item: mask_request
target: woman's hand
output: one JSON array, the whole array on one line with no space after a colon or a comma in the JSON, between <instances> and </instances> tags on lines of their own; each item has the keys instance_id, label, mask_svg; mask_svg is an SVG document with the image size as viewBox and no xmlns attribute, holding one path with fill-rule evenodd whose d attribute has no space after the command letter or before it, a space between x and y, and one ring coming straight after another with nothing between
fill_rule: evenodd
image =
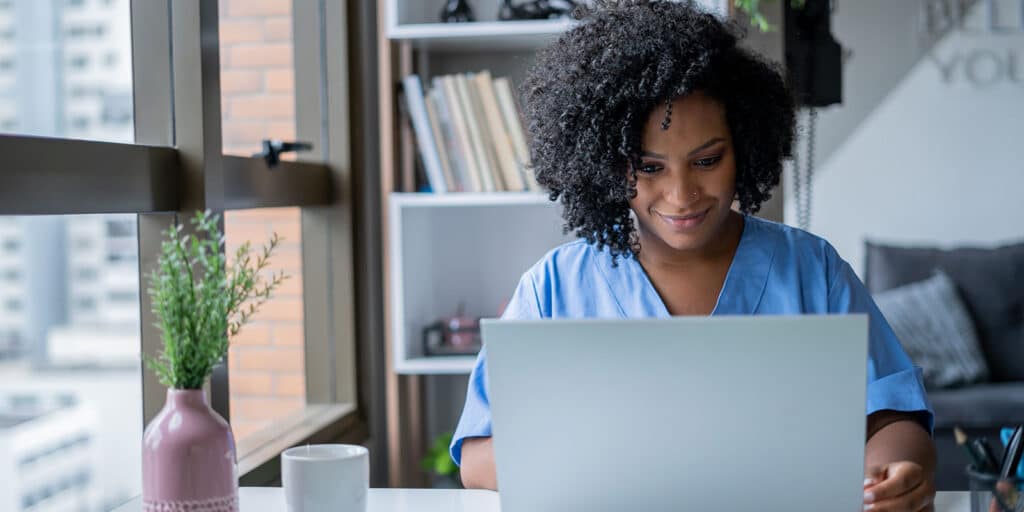
<instances>
[{"instance_id":1,"label":"woman's hand","mask_svg":"<svg viewBox=\"0 0 1024 512\"><path fill-rule=\"evenodd\" d=\"M864 485L864 510L870 510L874 512L932 512L935 493L934 485L922 466L913 462L901 461L868 468Z\"/></svg>"}]
</instances>

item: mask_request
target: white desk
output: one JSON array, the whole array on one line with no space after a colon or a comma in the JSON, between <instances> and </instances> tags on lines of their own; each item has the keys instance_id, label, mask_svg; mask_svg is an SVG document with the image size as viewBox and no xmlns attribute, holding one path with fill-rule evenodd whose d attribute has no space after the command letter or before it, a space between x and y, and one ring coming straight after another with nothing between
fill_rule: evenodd
<instances>
[{"instance_id":1,"label":"white desk","mask_svg":"<svg viewBox=\"0 0 1024 512\"><path fill-rule=\"evenodd\" d=\"M391 489L371 489L369 496L369 512L500 512L500 508L498 494L490 491L465 490ZM284 497L281 488L267 487L247 487L240 489L240 512L286 512ZM969 512L968 494L964 492L939 492L936 501L936 512ZM136 499L118 508L113 512L141 512L141 499Z\"/></svg>"},{"instance_id":2,"label":"white desk","mask_svg":"<svg viewBox=\"0 0 1024 512\"><path fill-rule=\"evenodd\" d=\"M470 490L395 489L371 489L368 498L368 512L500 512L498 494L490 491ZM280 487L242 487L239 492L240 504L240 512L287 512L284 495ZM118 508L113 512L142 512L141 497L139 497Z\"/></svg>"}]
</instances>

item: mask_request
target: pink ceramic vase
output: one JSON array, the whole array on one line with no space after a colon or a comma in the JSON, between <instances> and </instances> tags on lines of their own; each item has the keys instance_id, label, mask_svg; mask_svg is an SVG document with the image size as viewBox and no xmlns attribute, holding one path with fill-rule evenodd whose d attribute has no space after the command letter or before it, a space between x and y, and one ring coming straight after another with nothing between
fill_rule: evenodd
<instances>
[{"instance_id":1,"label":"pink ceramic vase","mask_svg":"<svg viewBox=\"0 0 1024 512\"><path fill-rule=\"evenodd\" d=\"M203 390L187 390L169 389L164 407L145 429L143 440L143 512L238 512L238 482L235 445L230 427L224 419L211 409Z\"/></svg>"}]
</instances>

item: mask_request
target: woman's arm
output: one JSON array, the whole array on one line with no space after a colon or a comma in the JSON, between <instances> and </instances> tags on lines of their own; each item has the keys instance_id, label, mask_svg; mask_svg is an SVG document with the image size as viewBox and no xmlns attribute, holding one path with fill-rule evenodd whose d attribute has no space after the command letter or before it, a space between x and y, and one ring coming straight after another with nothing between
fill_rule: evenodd
<instances>
[{"instance_id":1,"label":"woman's arm","mask_svg":"<svg viewBox=\"0 0 1024 512\"><path fill-rule=\"evenodd\" d=\"M488 437L466 438L462 444L461 475L463 486L468 489L484 489L497 490L496 473L492 438Z\"/></svg>"},{"instance_id":2,"label":"woman's arm","mask_svg":"<svg viewBox=\"0 0 1024 512\"><path fill-rule=\"evenodd\" d=\"M868 416L866 453L865 510L890 511L909 511L930 510L935 495L934 476L936 465L936 454L934 444L928 433L915 416L898 411L882 410Z\"/></svg>"}]
</instances>

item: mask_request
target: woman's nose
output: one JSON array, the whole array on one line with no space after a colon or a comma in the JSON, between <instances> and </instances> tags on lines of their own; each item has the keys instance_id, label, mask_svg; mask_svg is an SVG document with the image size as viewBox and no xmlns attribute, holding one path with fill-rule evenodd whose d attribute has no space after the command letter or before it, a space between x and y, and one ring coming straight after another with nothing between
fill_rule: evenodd
<instances>
[{"instance_id":1,"label":"woman's nose","mask_svg":"<svg viewBox=\"0 0 1024 512\"><path fill-rule=\"evenodd\" d=\"M687 208L697 202L700 197L700 187L695 181L686 177L678 177L674 182L668 191L668 199L675 205L683 209Z\"/></svg>"}]
</instances>

